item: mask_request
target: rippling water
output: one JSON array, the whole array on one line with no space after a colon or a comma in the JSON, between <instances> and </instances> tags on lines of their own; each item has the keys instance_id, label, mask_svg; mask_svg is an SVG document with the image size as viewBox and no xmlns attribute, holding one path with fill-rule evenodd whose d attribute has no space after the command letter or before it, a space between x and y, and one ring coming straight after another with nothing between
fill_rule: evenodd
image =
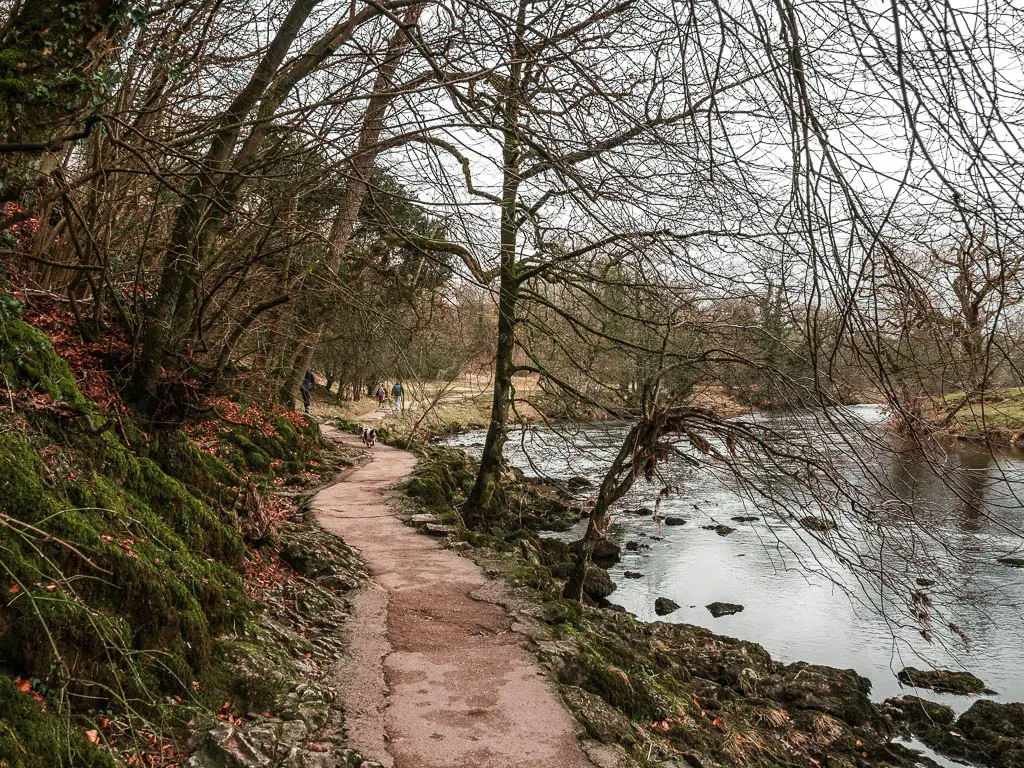
<instances>
[{"instance_id":1,"label":"rippling water","mask_svg":"<svg viewBox=\"0 0 1024 768\"><path fill-rule=\"evenodd\" d=\"M843 477L861 512L855 515L846 497L812 498L779 467L751 467L739 474L690 466L680 459L665 463L659 483L638 482L616 509L610 536L621 544L636 540L644 549L623 552L623 560L610 571L618 590L609 598L644 620L655 620L654 599L668 596L683 607L661 620L690 623L761 644L779 661L801 660L856 670L871 679L876 700L904 693L894 675L904 666L962 668L977 674L1006 701L1024 701L1024 571L998 563L998 556L1024 557L1024 459L961 449L927 461L919 451L892 443L882 425L882 413L871 405L829 412L827 421L808 414L756 417L766 426L789 434L826 456L834 472ZM584 425L565 435L535 428L513 433L506 449L508 460L528 472L564 479L581 475L598 483L627 430L622 425ZM921 589L931 602L928 622L910 615L909 589L884 587L878 575L844 569L794 522L793 515L820 513L824 506L839 519L849 557L875 558L912 583L917 578L935 579L935 585ZM684 526L667 526L649 516L626 513L631 508L652 507L666 484L673 490L660 502L660 514L686 518ZM715 620L704 606L713 601L741 603L745 611ZM448 440L446 444L479 453L484 433L467 433ZM922 695L964 711L974 699L919 691ZM738 529L724 538L700 526L721 523ZM965 634L968 644L946 628L951 620ZM754 522L732 522L735 516L757 516ZM915 532L913 536L892 536L893 529ZM640 579L624 578L626 570L644 574ZM565 537L581 536L581 527ZM757 491L770 489L770 499Z\"/></svg>"}]
</instances>

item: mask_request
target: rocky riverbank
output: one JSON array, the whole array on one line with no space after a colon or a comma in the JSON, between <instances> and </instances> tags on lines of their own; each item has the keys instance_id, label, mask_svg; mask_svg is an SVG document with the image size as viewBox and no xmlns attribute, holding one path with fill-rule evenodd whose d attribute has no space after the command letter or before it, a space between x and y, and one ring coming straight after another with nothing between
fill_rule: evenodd
<instances>
[{"instance_id":1,"label":"rocky riverbank","mask_svg":"<svg viewBox=\"0 0 1024 768\"><path fill-rule=\"evenodd\" d=\"M410 521L426 529L431 514L447 527L439 531L498 578L507 579L513 596L510 607L527 627L526 641L559 681L564 698L591 737L617 751L617 768L700 766L805 766L810 765L892 767L927 766L935 764L898 743L899 736L924 733L907 699L878 705L870 700L870 681L855 672L804 663L780 664L760 646L689 625L639 621L604 602L615 587L599 567L588 578L588 606L560 600L560 590L571 561L571 546L535 535L518 512L480 532L464 529L457 510L472 479L472 465L448 451L424 461L410 489L420 515ZM938 738L922 739L944 754L966 757L1000 768L1019 765L1015 746L1023 731L1016 724L1014 704L996 717L992 702L979 702L956 736L973 746L953 749ZM994 730L986 734L977 719L990 713ZM521 484L515 492L522 500L535 492Z\"/></svg>"}]
</instances>

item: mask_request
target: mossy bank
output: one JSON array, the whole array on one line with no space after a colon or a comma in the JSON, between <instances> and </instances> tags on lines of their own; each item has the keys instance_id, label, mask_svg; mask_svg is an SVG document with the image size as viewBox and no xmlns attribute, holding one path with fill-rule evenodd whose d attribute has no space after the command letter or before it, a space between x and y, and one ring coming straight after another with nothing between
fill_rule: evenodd
<instances>
[{"instance_id":1,"label":"mossy bank","mask_svg":"<svg viewBox=\"0 0 1024 768\"><path fill-rule=\"evenodd\" d=\"M240 636L260 607L245 596L241 574L250 552L244 540L245 488L273 487L275 474L313 469L320 435L316 427L278 418L256 430L235 426L222 430L223 455L203 450L180 429L145 434L125 415L104 410L81 395L70 369L42 332L23 320L21 307L9 296L0 293L0 490L0 731L0 765L5 767L104 766L176 731L203 712L216 711L238 680L229 639Z\"/></svg>"}]
</instances>

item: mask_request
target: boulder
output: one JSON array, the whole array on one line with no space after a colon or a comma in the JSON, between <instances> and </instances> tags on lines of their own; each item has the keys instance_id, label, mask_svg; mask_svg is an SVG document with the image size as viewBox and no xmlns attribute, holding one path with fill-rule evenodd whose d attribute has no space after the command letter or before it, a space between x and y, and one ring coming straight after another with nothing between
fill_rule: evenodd
<instances>
[{"instance_id":1,"label":"boulder","mask_svg":"<svg viewBox=\"0 0 1024 768\"><path fill-rule=\"evenodd\" d=\"M905 696L898 698L885 700L885 706L894 713L894 719L908 726L911 732L917 733L932 728L943 728L947 729L953 726L956 716L953 709L944 705L914 696Z\"/></svg>"},{"instance_id":2,"label":"boulder","mask_svg":"<svg viewBox=\"0 0 1024 768\"><path fill-rule=\"evenodd\" d=\"M881 720L881 715L870 699L871 681L851 669L844 670L801 662L783 666L779 673L772 675L760 692L763 696L784 705L788 709L812 710L831 715L853 726L877 725Z\"/></svg>"},{"instance_id":3,"label":"boulder","mask_svg":"<svg viewBox=\"0 0 1024 768\"><path fill-rule=\"evenodd\" d=\"M957 728L969 745L965 756L971 760L1000 768L1024 768L1024 703L999 703L989 700L979 700L965 713L960 717L956 724Z\"/></svg>"},{"instance_id":4,"label":"boulder","mask_svg":"<svg viewBox=\"0 0 1024 768\"><path fill-rule=\"evenodd\" d=\"M658 616L663 616L672 613L680 608L679 604L668 598L660 597L655 600L655 611Z\"/></svg>"},{"instance_id":5,"label":"boulder","mask_svg":"<svg viewBox=\"0 0 1024 768\"><path fill-rule=\"evenodd\" d=\"M625 546L626 550L631 551L637 551L650 549L650 546L639 542L634 540L630 540L632 541L627 542Z\"/></svg>"},{"instance_id":6,"label":"boulder","mask_svg":"<svg viewBox=\"0 0 1024 768\"><path fill-rule=\"evenodd\" d=\"M680 526L686 524L687 520L683 518L675 516L668 516L664 518L664 524L667 526Z\"/></svg>"},{"instance_id":7,"label":"boulder","mask_svg":"<svg viewBox=\"0 0 1024 768\"><path fill-rule=\"evenodd\" d=\"M583 586L583 590L586 595L595 601L599 601L607 597L615 591L616 587L608 574L604 569L593 566L589 566L587 572Z\"/></svg>"},{"instance_id":8,"label":"boulder","mask_svg":"<svg viewBox=\"0 0 1024 768\"><path fill-rule=\"evenodd\" d=\"M734 532L737 529L721 524L715 524L711 525L705 525L701 527L706 530L713 530L720 536L727 536Z\"/></svg>"},{"instance_id":9,"label":"boulder","mask_svg":"<svg viewBox=\"0 0 1024 768\"><path fill-rule=\"evenodd\" d=\"M902 684L919 688L931 689L938 693L949 693L962 695L979 694L994 694L995 692L989 689L982 680L969 672L945 670L921 670L911 667L906 667L897 674L897 678Z\"/></svg>"},{"instance_id":10,"label":"boulder","mask_svg":"<svg viewBox=\"0 0 1024 768\"><path fill-rule=\"evenodd\" d=\"M600 539L595 543L591 558L592 562L597 565L606 568L618 563L621 558L621 548L614 542L607 539ZM573 542L569 548L579 551L580 542Z\"/></svg>"},{"instance_id":11,"label":"boulder","mask_svg":"<svg viewBox=\"0 0 1024 768\"><path fill-rule=\"evenodd\" d=\"M600 697L573 685L567 685L562 690L563 698L582 724L591 738L606 744L631 745L636 742L636 734L628 717L618 710L612 707Z\"/></svg>"},{"instance_id":12,"label":"boulder","mask_svg":"<svg viewBox=\"0 0 1024 768\"><path fill-rule=\"evenodd\" d=\"M594 484L592 481L585 477L581 476L575 476L570 478L566 482L566 487L571 491L577 491L585 489L592 488Z\"/></svg>"},{"instance_id":13,"label":"boulder","mask_svg":"<svg viewBox=\"0 0 1024 768\"><path fill-rule=\"evenodd\" d=\"M934 580L926 578L917 578L915 581L918 586L925 587L930 587L934 586L936 582Z\"/></svg>"},{"instance_id":14,"label":"boulder","mask_svg":"<svg viewBox=\"0 0 1024 768\"><path fill-rule=\"evenodd\" d=\"M458 534L458 529L456 526L432 523L430 523L423 526L422 530L428 535L438 537L444 537Z\"/></svg>"},{"instance_id":15,"label":"boulder","mask_svg":"<svg viewBox=\"0 0 1024 768\"><path fill-rule=\"evenodd\" d=\"M643 578L644 574L639 572L631 571L625 571L624 577L628 579L636 579Z\"/></svg>"},{"instance_id":16,"label":"boulder","mask_svg":"<svg viewBox=\"0 0 1024 768\"><path fill-rule=\"evenodd\" d=\"M937 752L950 757L996 768L1024 768L1024 703L1003 704L989 700L979 700L957 720L951 708L912 696L886 700L886 706L898 713L895 718L900 726Z\"/></svg>"},{"instance_id":17,"label":"boulder","mask_svg":"<svg viewBox=\"0 0 1024 768\"><path fill-rule=\"evenodd\" d=\"M591 740L582 740L581 747L595 768L639 768L639 764L633 759L623 747L618 744L606 744Z\"/></svg>"},{"instance_id":18,"label":"boulder","mask_svg":"<svg viewBox=\"0 0 1024 768\"><path fill-rule=\"evenodd\" d=\"M239 727L226 722L222 722L209 732L203 742L185 764L190 768L270 768L273 763Z\"/></svg>"},{"instance_id":19,"label":"boulder","mask_svg":"<svg viewBox=\"0 0 1024 768\"><path fill-rule=\"evenodd\" d=\"M744 610L744 606L737 604L716 601L705 606L709 611L713 617L718 618L722 616L735 614Z\"/></svg>"},{"instance_id":20,"label":"boulder","mask_svg":"<svg viewBox=\"0 0 1024 768\"><path fill-rule=\"evenodd\" d=\"M730 519L736 522L742 523L746 523L758 521L761 519L760 516L752 515L746 516L735 516Z\"/></svg>"},{"instance_id":21,"label":"boulder","mask_svg":"<svg viewBox=\"0 0 1024 768\"><path fill-rule=\"evenodd\" d=\"M653 516L655 513L653 509L646 507L641 507L628 510L624 510L624 513L629 514L640 516Z\"/></svg>"},{"instance_id":22,"label":"boulder","mask_svg":"<svg viewBox=\"0 0 1024 768\"><path fill-rule=\"evenodd\" d=\"M810 531L820 533L827 533L834 530L838 527L835 521L811 515L800 517L798 523L804 528Z\"/></svg>"},{"instance_id":23,"label":"boulder","mask_svg":"<svg viewBox=\"0 0 1024 768\"><path fill-rule=\"evenodd\" d=\"M1009 567L1020 568L1024 568L1024 558L1006 557L998 558L999 563Z\"/></svg>"}]
</instances>

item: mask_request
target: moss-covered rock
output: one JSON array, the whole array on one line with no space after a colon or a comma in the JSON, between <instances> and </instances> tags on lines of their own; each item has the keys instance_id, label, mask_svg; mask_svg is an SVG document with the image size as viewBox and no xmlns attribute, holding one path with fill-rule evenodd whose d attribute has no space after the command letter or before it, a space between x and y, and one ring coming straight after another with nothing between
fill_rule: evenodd
<instances>
[{"instance_id":1,"label":"moss-covered rock","mask_svg":"<svg viewBox=\"0 0 1024 768\"><path fill-rule=\"evenodd\" d=\"M922 670L911 667L906 667L897 674L897 678L902 684L918 688L931 689L938 693L949 693L962 695L979 694L994 694L995 692L989 689L981 679L966 671L938 670Z\"/></svg>"},{"instance_id":2,"label":"moss-covered rock","mask_svg":"<svg viewBox=\"0 0 1024 768\"><path fill-rule=\"evenodd\" d=\"M957 720L952 708L912 696L905 696L898 699L891 699L886 702L894 711L901 729L914 735L937 752L958 759L966 760L994 768L1024 768L1024 703L1003 704L989 700L979 700Z\"/></svg>"},{"instance_id":3,"label":"moss-covered rock","mask_svg":"<svg viewBox=\"0 0 1024 768\"><path fill-rule=\"evenodd\" d=\"M998 768L1024 768L1024 703L1013 703L1003 704L989 700L979 700L959 718L956 725L966 741L964 757Z\"/></svg>"},{"instance_id":4,"label":"moss-covered rock","mask_svg":"<svg viewBox=\"0 0 1024 768\"><path fill-rule=\"evenodd\" d=\"M25 389L30 393L45 393L55 401L65 404L80 412L87 410L88 404L81 394L65 361L55 353L49 340L43 332L20 319L21 307L9 295L3 295L0 304L0 367L7 379L8 387L15 390Z\"/></svg>"}]
</instances>

